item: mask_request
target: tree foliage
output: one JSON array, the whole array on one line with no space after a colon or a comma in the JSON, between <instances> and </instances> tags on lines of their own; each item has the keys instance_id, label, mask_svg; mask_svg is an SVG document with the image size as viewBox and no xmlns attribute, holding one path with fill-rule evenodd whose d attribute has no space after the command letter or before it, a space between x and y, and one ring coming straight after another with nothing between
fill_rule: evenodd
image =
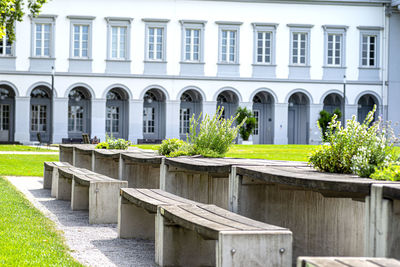
<instances>
[{"instance_id":1,"label":"tree foliage","mask_svg":"<svg viewBox=\"0 0 400 267\"><path fill-rule=\"evenodd\" d=\"M252 133L256 126L256 119L253 114L253 112L245 107L239 107L236 111L237 120L238 122L243 124L243 126L239 128L239 133L243 140L247 141Z\"/></svg>"},{"instance_id":2,"label":"tree foliage","mask_svg":"<svg viewBox=\"0 0 400 267\"><path fill-rule=\"evenodd\" d=\"M341 111L338 108L334 110L334 111L332 114L325 110L320 111L320 118L318 119L318 123L321 129L321 133L323 141L327 141L327 132L329 123L331 122L334 115L336 115L336 119L340 119L342 115Z\"/></svg>"},{"instance_id":3,"label":"tree foliage","mask_svg":"<svg viewBox=\"0 0 400 267\"><path fill-rule=\"evenodd\" d=\"M0 0L0 38L2 38L6 33L11 43L15 40L15 32L14 28L17 21L22 21L25 14L25 7L26 1L22 0ZM38 15L42 7L48 0L27 0L28 7L27 7L30 13L34 17Z\"/></svg>"}]
</instances>

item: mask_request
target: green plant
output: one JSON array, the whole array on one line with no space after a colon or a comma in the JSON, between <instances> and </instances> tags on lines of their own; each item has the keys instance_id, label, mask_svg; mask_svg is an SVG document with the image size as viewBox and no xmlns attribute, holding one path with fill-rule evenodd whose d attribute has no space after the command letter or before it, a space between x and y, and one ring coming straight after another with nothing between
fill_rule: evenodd
<instances>
[{"instance_id":1,"label":"green plant","mask_svg":"<svg viewBox=\"0 0 400 267\"><path fill-rule=\"evenodd\" d=\"M97 144L95 148L96 149L109 149L109 144L106 142L101 142Z\"/></svg>"},{"instance_id":2,"label":"green plant","mask_svg":"<svg viewBox=\"0 0 400 267\"><path fill-rule=\"evenodd\" d=\"M400 181L400 166L390 163L388 166L384 167L378 167L376 168L374 173L371 176L372 179L379 180L399 181Z\"/></svg>"},{"instance_id":3,"label":"green plant","mask_svg":"<svg viewBox=\"0 0 400 267\"><path fill-rule=\"evenodd\" d=\"M342 114L339 108L335 109L333 113L329 113L329 112L325 110L321 110L319 114L320 116L319 120L318 118L318 123L321 129L321 134L322 140L326 142L327 140L328 125L332 120L333 117L336 113L336 119L340 119L342 115Z\"/></svg>"},{"instance_id":4,"label":"green plant","mask_svg":"<svg viewBox=\"0 0 400 267\"><path fill-rule=\"evenodd\" d=\"M172 153L179 150L185 143L185 142L179 139L173 138L174 139L169 139L163 140L161 145L160 145L158 149L158 153L161 155L168 156Z\"/></svg>"},{"instance_id":5,"label":"green plant","mask_svg":"<svg viewBox=\"0 0 400 267\"><path fill-rule=\"evenodd\" d=\"M111 134L111 137L106 134L106 141L101 143L97 144L95 148L98 149L117 149L126 150L131 144L131 142L130 141L119 138L120 139L115 139Z\"/></svg>"},{"instance_id":6,"label":"green plant","mask_svg":"<svg viewBox=\"0 0 400 267\"><path fill-rule=\"evenodd\" d=\"M187 137L188 143L192 145L192 154L198 154L207 157L223 157L232 145L238 134L239 128L244 124L243 120L238 126L234 126L237 116L226 119L222 118L223 111L223 107L218 107L216 113L211 117L207 114L199 124L201 117L201 113L196 121L194 114L190 121L190 126L189 133Z\"/></svg>"},{"instance_id":7,"label":"green plant","mask_svg":"<svg viewBox=\"0 0 400 267\"><path fill-rule=\"evenodd\" d=\"M253 114L253 112L245 107L238 107L235 114L237 117L237 121L243 123L243 126L239 128L239 133L241 137L244 141L247 141L252 133L256 126L256 119Z\"/></svg>"},{"instance_id":8,"label":"green plant","mask_svg":"<svg viewBox=\"0 0 400 267\"><path fill-rule=\"evenodd\" d=\"M343 173L353 173L363 177L369 177L374 171L376 167L385 166L394 161L395 157L393 146L395 139L393 132L389 125L383 125L380 119L372 125L371 124L376 109L376 105L373 110L369 112L364 122L361 125L354 116L347 123L346 128L342 127L340 121L337 121L337 115L335 114L328 126L326 137L327 144L322 146L313 153L309 158L309 163L319 170L328 172Z\"/></svg>"}]
</instances>

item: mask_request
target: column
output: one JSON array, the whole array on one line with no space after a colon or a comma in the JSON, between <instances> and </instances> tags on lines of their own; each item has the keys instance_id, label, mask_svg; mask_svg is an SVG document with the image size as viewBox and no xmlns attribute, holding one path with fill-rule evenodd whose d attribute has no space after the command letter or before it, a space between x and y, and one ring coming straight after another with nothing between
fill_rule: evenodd
<instances>
[{"instance_id":1,"label":"column","mask_svg":"<svg viewBox=\"0 0 400 267\"><path fill-rule=\"evenodd\" d=\"M178 138L179 140L179 124L180 120L179 116L180 110L180 100L169 100L167 101L166 102L166 134L165 138Z\"/></svg>"},{"instance_id":2,"label":"column","mask_svg":"<svg viewBox=\"0 0 400 267\"><path fill-rule=\"evenodd\" d=\"M62 142L62 138L67 138L68 136L68 98L55 98L53 104L53 117L52 115L53 123L53 143L60 143Z\"/></svg>"},{"instance_id":3,"label":"column","mask_svg":"<svg viewBox=\"0 0 400 267\"><path fill-rule=\"evenodd\" d=\"M320 144L321 140L321 134L318 128L317 122L320 116L319 115L320 111L324 109L322 104L310 104L310 112L309 117L310 121L309 132L309 144Z\"/></svg>"},{"instance_id":4,"label":"column","mask_svg":"<svg viewBox=\"0 0 400 267\"><path fill-rule=\"evenodd\" d=\"M274 123L274 144L288 144L288 104L286 103L277 103L275 104L274 105L274 118L275 116Z\"/></svg>"},{"instance_id":5,"label":"column","mask_svg":"<svg viewBox=\"0 0 400 267\"><path fill-rule=\"evenodd\" d=\"M105 141L105 125L106 103L106 99L93 99L92 102L92 110L91 115L92 113L91 126L91 137L93 138L96 136L101 142Z\"/></svg>"},{"instance_id":6,"label":"column","mask_svg":"<svg viewBox=\"0 0 400 267\"><path fill-rule=\"evenodd\" d=\"M15 97L15 113L16 111L15 118L15 141L25 144L30 143L30 119L29 121L30 115L30 97Z\"/></svg>"},{"instance_id":7,"label":"column","mask_svg":"<svg viewBox=\"0 0 400 267\"><path fill-rule=\"evenodd\" d=\"M139 99L141 100L130 100L129 103L129 140L134 143L137 144L138 139L143 139L143 99Z\"/></svg>"},{"instance_id":8,"label":"column","mask_svg":"<svg viewBox=\"0 0 400 267\"><path fill-rule=\"evenodd\" d=\"M204 118L206 114L207 114L212 117L216 112L216 108L217 102L215 101L203 101L203 118Z\"/></svg>"}]
</instances>

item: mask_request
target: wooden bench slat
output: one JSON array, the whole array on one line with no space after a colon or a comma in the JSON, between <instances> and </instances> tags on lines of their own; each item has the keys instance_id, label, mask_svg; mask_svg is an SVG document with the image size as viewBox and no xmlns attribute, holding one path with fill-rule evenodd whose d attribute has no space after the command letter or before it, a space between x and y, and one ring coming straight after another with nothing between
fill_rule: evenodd
<instances>
[{"instance_id":1,"label":"wooden bench slat","mask_svg":"<svg viewBox=\"0 0 400 267\"><path fill-rule=\"evenodd\" d=\"M343 259L338 259L335 261L342 263L343 265L350 266L359 267L357 266L368 267L379 267L382 265L378 265L374 263L364 259L350 258L344 259L346 258L341 258Z\"/></svg>"},{"instance_id":2,"label":"wooden bench slat","mask_svg":"<svg viewBox=\"0 0 400 267\"><path fill-rule=\"evenodd\" d=\"M164 217L173 222L183 227L196 232L205 237L213 240L217 240L220 231L236 231L239 229L225 225L220 224L202 217L200 217L184 209L183 210L183 206L169 206L160 206L161 213Z\"/></svg>"},{"instance_id":3,"label":"wooden bench slat","mask_svg":"<svg viewBox=\"0 0 400 267\"><path fill-rule=\"evenodd\" d=\"M201 205L201 208L213 214L230 219L230 220L235 221L242 224L254 226L264 230L283 230L287 231L287 229L277 226L268 224L245 217L229 211L214 205Z\"/></svg>"},{"instance_id":4,"label":"wooden bench slat","mask_svg":"<svg viewBox=\"0 0 400 267\"><path fill-rule=\"evenodd\" d=\"M388 258L371 258L367 260L371 262L372 262L378 265L388 267L400 267L400 261L394 259Z\"/></svg>"},{"instance_id":5,"label":"wooden bench slat","mask_svg":"<svg viewBox=\"0 0 400 267\"><path fill-rule=\"evenodd\" d=\"M348 266L341 263L332 258L325 258L323 259L319 258L315 258L313 259L309 259L301 261L308 264L304 266L313 267L348 267Z\"/></svg>"},{"instance_id":6,"label":"wooden bench slat","mask_svg":"<svg viewBox=\"0 0 400 267\"><path fill-rule=\"evenodd\" d=\"M139 189L139 191L147 192L149 191L158 195L161 197L162 197L167 201L171 201L171 200L177 203L186 204L196 205L199 204L198 202L187 199L165 191L160 189Z\"/></svg>"},{"instance_id":7,"label":"wooden bench slat","mask_svg":"<svg viewBox=\"0 0 400 267\"><path fill-rule=\"evenodd\" d=\"M159 205L166 204L166 203L148 196L144 194L136 189L132 188L122 188L120 192L121 196L128 200L130 202L140 207L141 207L150 212L155 213L157 212L157 208Z\"/></svg>"}]
</instances>

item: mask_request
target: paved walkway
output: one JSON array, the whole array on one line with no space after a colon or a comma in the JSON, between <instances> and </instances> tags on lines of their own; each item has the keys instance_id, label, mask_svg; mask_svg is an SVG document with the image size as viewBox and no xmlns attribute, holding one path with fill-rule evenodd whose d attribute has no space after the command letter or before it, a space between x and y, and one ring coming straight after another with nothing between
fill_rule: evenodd
<instances>
[{"instance_id":1,"label":"paved walkway","mask_svg":"<svg viewBox=\"0 0 400 267\"><path fill-rule=\"evenodd\" d=\"M49 218L55 222L58 229L64 232L64 236L67 244L71 250L71 255L81 263L90 266L156 266L154 263L154 242L140 239L118 239L116 225L90 225L88 222L88 211L71 211L69 201L56 200L50 196L50 190L43 189L43 179L40 177L9 177L5 177L24 194L31 203Z\"/></svg>"}]
</instances>

